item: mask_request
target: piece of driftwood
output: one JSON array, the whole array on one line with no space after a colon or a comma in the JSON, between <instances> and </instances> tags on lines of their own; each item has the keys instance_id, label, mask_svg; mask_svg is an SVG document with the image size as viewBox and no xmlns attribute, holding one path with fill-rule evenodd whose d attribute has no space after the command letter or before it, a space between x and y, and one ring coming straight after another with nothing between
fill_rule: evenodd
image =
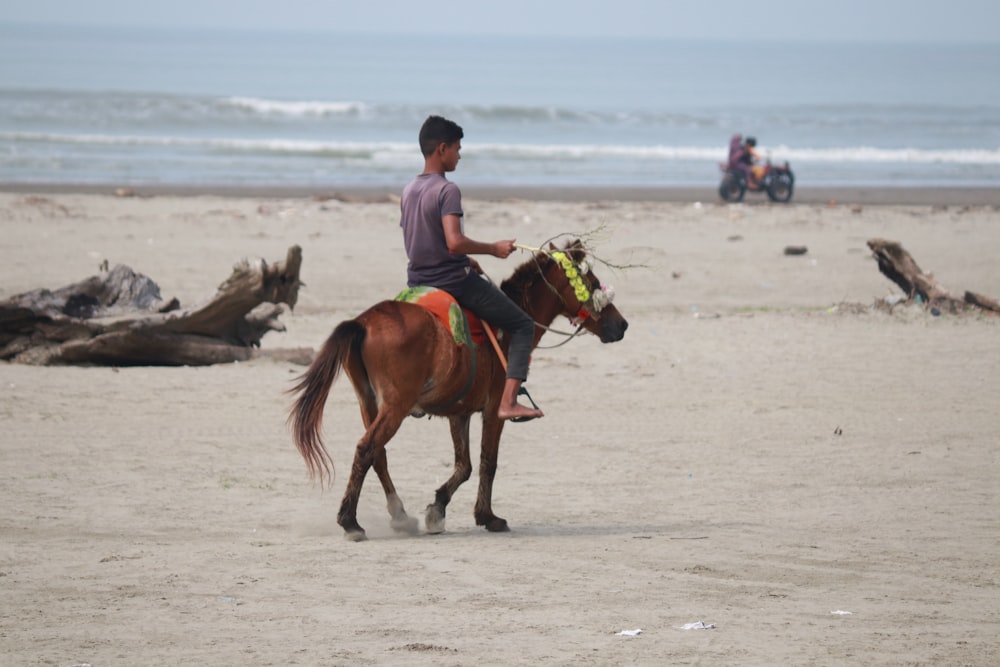
<instances>
[{"instance_id":1,"label":"piece of driftwood","mask_svg":"<svg viewBox=\"0 0 1000 667\"><path fill-rule=\"evenodd\" d=\"M866 242L877 261L880 272L897 285L906 296L907 303L917 300L922 302L928 307L951 313L966 312L970 306L994 312L1000 313L1000 303L993 299L969 291L965 292L963 298L959 298L937 283L933 275L922 271L916 261L898 242L875 238Z\"/></svg>"},{"instance_id":2,"label":"piece of driftwood","mask_svg":"<svg viewBox=\"0 0 1000 667\"><path fill-rule=\"evenodd\" d=\"M968 291L964 292L964 300L965 302L986 310L993 312L1000 313L1000 302L994 299Z\"/></svg>"},{"instance_id":3,"label":"piece of driftwood","mask_svg":"<svg viewBox=\"0 0 1000 667\"><path fill-rule=\"evenodd\" d=\"M0 359L39 365L76 364L119 365L206 365L248 360L258 355L261 337L269 331L284 331L284 325L277 320L285 305L294 309L300 284L301 247L291 246L284 260L270 265L262 259L241 261L211 299L197 307L182 309L176 299L163 300L156 282L124 265L54 291L40 289L0 302Z\"/></svg>"}]
</instances>

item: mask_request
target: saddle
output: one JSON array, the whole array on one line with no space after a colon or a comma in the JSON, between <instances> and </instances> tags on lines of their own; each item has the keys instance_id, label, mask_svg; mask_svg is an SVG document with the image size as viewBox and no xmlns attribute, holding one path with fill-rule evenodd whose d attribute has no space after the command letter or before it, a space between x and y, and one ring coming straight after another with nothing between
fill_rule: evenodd
<instances>
[{"instance_id":1,"label":"saddle","mask_svg":"<svg viewBox=\"0 0 1000 667\"><path fill-rule=\"evenodd\" d=\"M486 335L483 322L471 312L462 308L451 294L444 290L427 286L418 286L405 289L396 296L394 300L419 305L429 310L451 333L456 345L461 346L465 345L473 347L486 341Z\"/></svg>"},{"instance_id":2,"label":"saddle","mask_svg":"<svg viewBox=\"0 0 1000 667\"><path fill-rule=\"evenodd\" d=\"M461 346L466 345L472 347L485 341L487 337L486 323L469 311L462 308L447 291L427 286L417 286L405 289L396 296L394 300L419 305L429 310L451 333L456 345ZM472 353L472 364L468 381L460 393L453 399L438 409L444 409L452 406L464 397L472 385L476 374L476 355ZM490 339L505 371L508 365L490 328ZM528 393L525 387L521 386L517 394L525 396L534 408L539 409L537 405ZM509 419L513 422L530 421L534 416ZM423 417L427 413L417 410L410 413L413 417Z\"/></svg>"}]
</instances>

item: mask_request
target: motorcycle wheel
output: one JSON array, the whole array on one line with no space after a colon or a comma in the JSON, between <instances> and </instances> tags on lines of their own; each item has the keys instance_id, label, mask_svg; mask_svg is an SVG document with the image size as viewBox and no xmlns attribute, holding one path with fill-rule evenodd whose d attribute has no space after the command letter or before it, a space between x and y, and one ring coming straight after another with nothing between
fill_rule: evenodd
<instances>
[{"instance_id":1,"label":"motorcycle wheel","mask_svg":"<svg viewBox=\"0 0 1000 667\"><path fill-rule=\"evenodd\" d=\"M731 202L739 202L743 199L746 189L746 184L735 174L730 172L725 174L719 187L719 192L720 196L724 201Z\"/></svg>"},{"instance_id":2,"label":"motorcycle wheel","mask_svg":"<svg viewBox=\"0 0 1000 667\"><path fill-rule=\"evenodd\" d=\"M792 197L794 185L794 178L791 172L782 172L774 175L773 180L767 185L767 193L770 200L774 202L784 203L789 201Z\"/></svg>"}]
</instances>

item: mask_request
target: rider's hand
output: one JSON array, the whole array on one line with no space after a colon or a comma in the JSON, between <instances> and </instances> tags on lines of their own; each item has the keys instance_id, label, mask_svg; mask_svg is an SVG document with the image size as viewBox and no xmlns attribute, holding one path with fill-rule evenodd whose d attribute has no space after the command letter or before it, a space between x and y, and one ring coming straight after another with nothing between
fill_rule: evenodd
<instances>
[{"instance_id":1,"label":"rider's hand","mask_svg":"<svg viewBox=\"0 0 1000 667\"><path fill-rule=\"evenodd\" d=\"M515 239L509 240L502 240L494 243L494 256L503 259L508 257L515 249Z\"/></svg>"}]
</instances>

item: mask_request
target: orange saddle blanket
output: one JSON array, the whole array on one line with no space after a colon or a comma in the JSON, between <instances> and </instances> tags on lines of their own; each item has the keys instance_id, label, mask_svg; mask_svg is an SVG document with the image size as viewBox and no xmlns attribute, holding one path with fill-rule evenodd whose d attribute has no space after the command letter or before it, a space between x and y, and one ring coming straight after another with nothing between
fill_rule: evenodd
<instances>
[{"instance_id":1,"label":"orange saddle blanket","mask_svg":"<svg viewBox=\"0 0 1000 667\"><path fill-rule=\"evenodd\" d=\"M451 333L457 345L472 345L479 344L485 342L485 334L482 321L472 313L461 308L453 296L444 290L425 286L409 287L399 293L394 300L417 304L430 310L444 325Z\"/></svg>"}]
</instances>

